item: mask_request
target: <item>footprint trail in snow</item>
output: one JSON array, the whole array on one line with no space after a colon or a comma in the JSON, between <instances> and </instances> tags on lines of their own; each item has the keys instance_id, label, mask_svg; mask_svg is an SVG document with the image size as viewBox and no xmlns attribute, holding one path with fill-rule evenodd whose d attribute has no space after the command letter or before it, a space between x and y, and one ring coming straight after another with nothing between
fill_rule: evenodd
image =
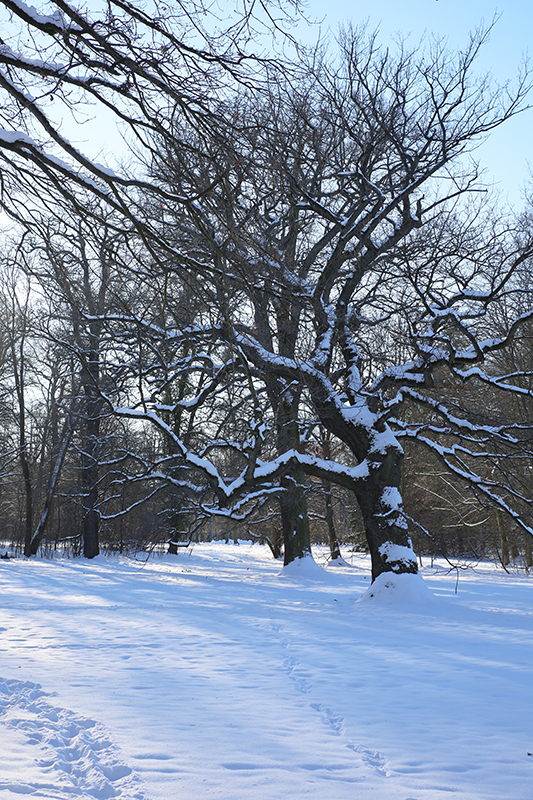
<instances>
[{"instance_id":1,"label":"footprint trail in snow","mask_svg":"<svg viewBox=\"0 0 533 800\"><path fill-rule=\"evenodd\" d=\"M37 683L0 679L0 728L5 725L8 730L24 737L26 744L33 746L31 754L34 758L35 769L23 767L22 760L20 781L4 780L0 772L0 794L2 798L27 796L61 800L147 800L133 771L121 759L104 726L96 721L77 715L70 711L53 705L50 701L51 695L45 693ZM4 737L0 729L0 741Z\"/></svg>"},{"instance_id":2,"label":"footprint trail in snow","mask_svg":"<svg viewBox=\"0 0 533 800\"><path fill-rule=\"evenodd\" d=\"M368 768L384 778L389 775L385 757L379 752L360 744L350 742L343 745L348 749L354 752ZM328 729L335 735L344 737L344 718L334 710L320 703L309 703L310 708L317 712ZM289 656L284 659L283 668L293 682L297 691L308 695L312 690L312 684L303 676L299 659L293 656ZM291 644L288 638L279 639L280 643L284 651L290 650ZM281 626L272 626L271 630L278 636L283 632Z\"/></svg>"}]
</instances>

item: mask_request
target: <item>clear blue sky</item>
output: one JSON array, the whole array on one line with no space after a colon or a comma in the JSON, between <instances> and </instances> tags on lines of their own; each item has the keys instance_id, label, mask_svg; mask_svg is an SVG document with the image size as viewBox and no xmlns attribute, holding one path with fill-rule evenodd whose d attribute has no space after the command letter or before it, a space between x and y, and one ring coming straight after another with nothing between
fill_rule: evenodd
<instances>
[{"instance_id":1,"label":"clear blue sky","mask_svg":"<svg viewBox=\"0 0 533 800\"><path fill-rule=\"evenodd\" d=\"M533 0L500 0L499 6L491 0L385 0L351 0L308 0L309 15L322 20L322 29L335 32L341 22L352 21L355 25L367 21L371 30L379 27L381 41L388 44L397 33L415 45L426 32L448 39L450 48L461 48L467 43L469 34L483 22L488 26L497 14L499 18L478 62L479 73L490 72L499 83L514 79L529 48L533 63ZM488 141L477 151L476 156L487 171L487 178L492 179L514 206L522 204L522 190L525 184L533 184L533 109L510 121L493 133ZM533 90L529 101L533 104Z\"/></svg>"}]
</instances>

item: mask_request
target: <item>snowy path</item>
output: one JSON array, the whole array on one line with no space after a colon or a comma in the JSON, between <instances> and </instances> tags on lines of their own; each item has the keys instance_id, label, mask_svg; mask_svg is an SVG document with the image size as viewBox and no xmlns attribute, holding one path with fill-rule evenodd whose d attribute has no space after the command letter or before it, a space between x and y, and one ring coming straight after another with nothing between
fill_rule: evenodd
<instances>
[{"instance_id":1,"label":"snowy path","mask_svg":"<svg viewBox=\"0 0 533 800\"><path fill-rule=\"evenodd\" d=\"M2 729L2 752L0 764L0 774L13 761L19 764L18 771L29 775L34 772L33 764L21 770L20 755L28 760L28 749L35 758L35 766L42 769L42 778L6 780L0 779L0 791L41 797L60 798L66 796L81 798L130 798L145 800L132 771L117 758L116 750L102 725L93 720L77 716L52 704L37 684L15 680L0 681L0 720L7 729ZM33 753L24 744L34 745Z\"/></svg>"},{"instance_id":2,"label":"snowy path","mask_svg":"<svg viewBox=\"0 0 533 800\"><path fill-rule=\"evenodd\" d=\"M319 800L533 800L533 685L533 579L481 570L461 577L458 597L453 597L454 577L426 573L427 584L439 597L434 604L397 606L355 603L369 583L362 568L329 570L313 580L308 576L279 576L279 567L262 547L213 545L197 546L191 556L166 557L144 565L124 559L3 562L0 566L0 798L32 797L135 800L278 800L282 797Z\"/></svg>"}]
</instances>

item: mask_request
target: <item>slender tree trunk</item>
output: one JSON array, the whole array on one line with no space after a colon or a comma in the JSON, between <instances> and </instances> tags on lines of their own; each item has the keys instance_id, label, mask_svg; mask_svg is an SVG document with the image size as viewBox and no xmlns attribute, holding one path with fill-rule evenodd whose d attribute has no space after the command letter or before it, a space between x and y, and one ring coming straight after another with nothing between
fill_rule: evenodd
<instances>
[{"instance_id":1,"label":"slender tree trunk","mask_svg":"<svg viewBox=\"0 0 533 800\"><path fill-rule=\"evenodd\" d=\"M34 555L36 554L45 532L49 518L51 508L65 455L72 436L72 424L70 416L65 425L59 453L52 473L44 506L40 519L30 544L30 552L25 555Z\"/></svg>"},{"instance_id":2,"label":"slender tree trunk","mask_svg":"<svg viewBox=\"0 0 533 800\"><path fill-rule=\"evenodd\" d=\"M83 511L84 515L83 522L83 553L86 558L92 558L99 554L99 517L96 509L97 495L97 488L92 484L87 494L84 493L84 498ZM84 469L84 477L93 484L92 480L89 476L93 474L91 468Z\"/></svg>"},{"instance_id":3,"label":"slender tree trunk","mask_svg":"<svg viewBox=\"0 0 533 800\"><path fill-rule=\"evenodd\" d=\"M334 521L332 499L332 487L329 481L324 480L322 481L325 506L325 514L328 531L331 560L341 559L340 545L337 536Z\"/></svg>"},{"instance_id":4,"label":"slender tree trunk","mask_svg":"<svg viewBox=\"0 0 533 800\"><path fill-rule=\"evenodd\" d=\"M266 541L271 551L274 558L279 559L283 552L283 544L284 540L283 527L283 523L281 528L277 528L272 535L266 537Z\"/></svg>"},{"instance_id":5,"label":"slender tree trunk","mask_svg":"<svg viewBox=\"0 0 533 800\"><path fill-rule=\"evenodd\" d=\"M100 420L101 404L97 391L99 383L99 355L96 345L88 354L87 364L84 368L84 387L86 411L85 429L83 439L82 487L83 525L83 553L86 558L92 558L99 554L99 516L97 511L99 470L98 457L100 430ZM90 334L93 342L97 343L99 338L98 333L92 330Z\"/></svg>"},{"instance_id":6,"label":"slender tree trunk","mask_svg":"<svg viewBox=\"0 0 533 800\"><path fill-rule=\"evenodd\" d=\"M22 448L20 457L23 480L25 491L25 516L24 539L24 552L25 556L31 555L31 544L33 529L33 489L31 481L31 477L29 463L26 450Z\"/></svg>"},{"instance_id":7,"label":"slender tree trunk","mask_svg":"<svg viewBox=\"0 0 533 800\"><path fill-rule=\"evenodd\" d=\"M33 490L26 432L25 381L25 362L24 351L25 335L22 333L18 347L18 355L14 336L11 345L11 350L16 393L18 405L18 431L20 458L20 463L23 481L25 497L24 551L24 555L29 557L31 553L31 542L33 530Z\"/></svg>"},{"instance_id":8,"label":"slender tree trunk","mask_svg":"<svg viewBox=\"0 0 533 800\"><path fill-rule=\"evenodd\" d=\"M169 520L171 532L168 542L167 554L178 555L178 541L182 535L179 528L182 526L181 509L181 500L176 497L173 499L171 494L170 501L171 507Z\"/></svg>"},{"instance_id":9,"label":"slender tree trunk","mask_svg":"<svg viewBox=\"0 0 533 800\"><path fill-rule=\"evenodd\" d=\"M86 558L92 558L99 554L99 518L97 510L98 492L98 473L99 473L97 456L98 436L99 427L97 419L89 417L86 421L86 428L83 447L82 484L83 530L83 553Z\"/></svg>"},{"instance_id":10,"label":"slender tree trunk","mask_svg":"<svg viewBox=\"0 0 533 800\"><path fill-rule=\"evenodd\" d=\"M510 564L510 553L509 544L505 530L505 520L501 518L504 516L501 511L497 510L496 513L498 527L500 539L501 553L501 558L500 556L501 563L504 568Z\"/></svg>"},{"instance_id":11,"label":"slender tree trunk","mask_svg":"<svg viewBox=\"0 0 533 800\"><path fill-rule=\"evenodd\" d=\"M527 571L533 567L533 545L532 538L526 533L525 546L525 563Z\"/></svg>"}]
</instances>

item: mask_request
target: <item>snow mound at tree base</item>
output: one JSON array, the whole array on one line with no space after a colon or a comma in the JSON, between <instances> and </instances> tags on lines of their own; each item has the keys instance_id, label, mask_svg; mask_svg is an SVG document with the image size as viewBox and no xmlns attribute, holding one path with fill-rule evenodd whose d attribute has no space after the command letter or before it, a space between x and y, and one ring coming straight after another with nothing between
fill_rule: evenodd
<instances>
[{"instance_id":1,"label":"snow mound at tree base","mask_svg":"<svg viewBox=\"0 0 533 800\"><path fill-rule=\"evenodd\" d=\"M316 563L311 554L304 557L295 559L289 564L284 566L279 577L297 578L323 581L327 574L325 570Z\"/></svg>"},{"instance_id":2,"label":"snow mound at tree base","mask_svg":"<svg viewBox=\"0 0 533 800\"><path fill-rule=\"evenodd\" d=\"M399 574L391 572L385 572L378 576L374 582L369 588L356 602L361 603L386 604L395 605L399 604L421 607L434 606L438 604L438 600L429 590L420 574L405 573Z\"/></svg>"},{"instance_id":3,"label":"snow mound at tree base","mask_svg":"<svg viewBox=\"0 0 533 800\"><path fill-rule=\"evenodd\" d=\"M333 567L349 567L349 569L352 565L345 560L345 559L341 557L338 557L334 559L330 559L328 562L328 568Z\"/></svg>"}]
</instances>

